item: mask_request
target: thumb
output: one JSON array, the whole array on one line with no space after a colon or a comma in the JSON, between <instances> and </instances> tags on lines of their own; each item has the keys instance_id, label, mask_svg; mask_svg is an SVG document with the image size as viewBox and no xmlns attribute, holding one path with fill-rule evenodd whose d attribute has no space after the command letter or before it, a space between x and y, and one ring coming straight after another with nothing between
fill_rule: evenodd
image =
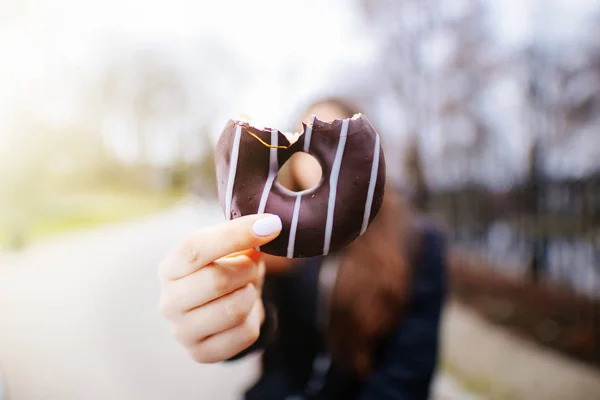
<instances>
[{"instance_id":1,"label":"thumb","mask_svg":"<svg viewBox=\"0 0 600 400\"><path fill-rule=\"evenodd\" d=\"M240 217L215 226L203 229L191 235L171 256L177 258L180 262L168 262L167 265L176 265L178 268L170 268L166 277L164 278L174 280L188 275L217 259L256 248L269 242L278 236L282 228L281 220L277 215L269 214L258 214Z\"/></svg>"}]
</instances>

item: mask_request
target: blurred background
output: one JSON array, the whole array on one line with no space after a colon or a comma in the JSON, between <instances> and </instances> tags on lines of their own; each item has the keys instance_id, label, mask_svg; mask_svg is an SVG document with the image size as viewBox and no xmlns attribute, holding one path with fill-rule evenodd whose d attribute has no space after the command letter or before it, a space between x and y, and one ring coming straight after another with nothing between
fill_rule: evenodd
<instances>
[{"instance_id":1,"label":"blurred background","mask_svg":"<svg viewBox=\"0 0 600 400\"><path fill-rule=\"evenodd\" d=\"M383 136L390 178L403 187L415 206L444 225L450 239L452 296L445 315L443 357L434 395L439 399L600 399L600 2L596 0L385 0L278 1L0 0L0 374L10 399L99 399L232 398L255 377L255 358L224 366L196 366L174 342L157 312L156 265L169 249L194 228L223 220L215 198L213 150L226 120L242 113L284 130L292 129L305 108L314 101L334 95L359 105Z\"/></svg>"}]
</instances>

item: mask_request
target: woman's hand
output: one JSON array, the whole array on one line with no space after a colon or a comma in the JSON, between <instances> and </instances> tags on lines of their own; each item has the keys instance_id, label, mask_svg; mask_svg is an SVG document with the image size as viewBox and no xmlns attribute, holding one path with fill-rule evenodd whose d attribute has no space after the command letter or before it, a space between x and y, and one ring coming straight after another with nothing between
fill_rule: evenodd
<instances>
[{"instance_id":1,"label":"woman's hand","mask_svg":"<svg viewBox=\"0 0 600 400\"><path fill-rule=\"evenodd\" d=\"M264 275L264 265L262 254L253 249L274 239L281 232L281 219L274 215L264 214L241 217L216 226L204 229L190 236L163 261L158 269L162 288L159 311L170 321L174 336L188 351L193 359L201 363L214 363L233 357L254 343L258 338L264 317L264 311L260 292Z\"/></svg>"}]
</instances>

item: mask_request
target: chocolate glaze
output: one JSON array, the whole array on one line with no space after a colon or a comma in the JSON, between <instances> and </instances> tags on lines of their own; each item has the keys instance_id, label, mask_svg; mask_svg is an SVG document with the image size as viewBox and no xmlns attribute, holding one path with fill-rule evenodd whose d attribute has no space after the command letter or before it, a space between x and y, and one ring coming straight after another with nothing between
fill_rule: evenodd
<instances>
[{"instance_id":1,"label":"chocolate glaze","mask_svg":"<svg viewBox=\"0 0 600 400\"><path fill-rule=\"evenodd\" d=\"M383 199L386 173L384 156L377 133L366 117L361 115L357 118L334 121L330 123L313 118L312 128L303 123L303 133L292 146L282 133L269 129L261 130L243 122L230 120L225 127L218 142L215 158L219 201L228 219L260 212L259 206L263 197L264 212L280 215L283 226L281 234L271 242L261 247L261 251L272 255L294 257L309 257L321 255L340 249L356 239L377 214ZM313 188L295 194L278 183L274 174L295 152L304 151L305 141L309 142L308 152L316 158L322 167L322 180ZM298 204L297 228L295 232L295 240L289 243L295 204ZM340 162L337 184L333 192L331 186L334 167L336 156ZM250 132L269 145L276 139L277 145L288 148L271 149L249 133ZM330 239L327 247L327 224L328 214L330 221ZM330 194L335 202L334 207L330 207ZM347 131L344 139L342 133L345 124ZM372 174L376 181L370 185ZM369 191L373 195L369 203Z\"/></svg>"}]
</instances>

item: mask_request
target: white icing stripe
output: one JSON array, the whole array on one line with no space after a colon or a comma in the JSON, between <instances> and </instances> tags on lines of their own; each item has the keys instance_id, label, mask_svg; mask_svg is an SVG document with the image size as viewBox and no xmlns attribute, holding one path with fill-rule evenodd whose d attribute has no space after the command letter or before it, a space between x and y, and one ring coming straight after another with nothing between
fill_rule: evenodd
<instances>
[{"instance_id":1,"label":"white icing stripe","mask_svg":"<svg viewBox=\"0 0 600 400\"><path fill-rule=\"evenodd\" d=\"M371 171L369 184L365 206L364 213L363 221L360 233L361 236L365 232L368 226L371 210L372 208L372 204L377 178L379 164L380 148L380 138L378 134L376 134L376 138L373 158Z\"/></svg>"},{"instance_id":2,"label":"white icing stripe","mask_svg":"<svg viewBox=\"0 0 600 400\"><path fill-rule=\"evenodd\" d=\"M278 131L275 129L271 129L271 146L270 151L269 170L269 174L262 193L257 213L260 214L264 213L269 194L274 181L277 175L278 171L278 167L277 150L276 146L278 146ZM257 247L256 250L260 251L260 247Z\"/></svg>"},{"instance_id":3,"label":"white icing stripe","mask_svg":"<svg viewBox=\"0 0 600 400\"><path fill-rule=\"evenodd\" d=\"M231 217L231 204L232 200L233 190L237 167L239 151L240 142L241 138L241 130L242 128L240 124L237 124L237 126L233 143L232 148L230 160L230 167L227 185L225 201L225 215L228 221Z\"/></svg>"},{"instance_id":4,"label":"white icing stripe","mask_svg":"<svg viewBox=\"0 0 600 400\"><path fill-rule=\"evenodd\" d=\"M333 226L333 220L335 208L335 203L337 195L337 185L345 146L350 118L343 120L337 149L330 177L330 191L329 195L327 215L323 253L326 256L329 252Z\"/></svg>"},{"instance_id":5,"label":"white icing stripe","mask_svg":"<svg viewBox=\"0 0 600 400\"><path fill-rule=\"evenodd\" d=\"M287 258L293 258L295 249L295 239L296 235L299 216L300 207L301 203L302 195L297 195L296 200L294 206L293 215L292 219L287 250Z\"/></svg>"},{"instance_id":6,"label":"white icing stripe","mask_svg":"<svg viewBox=\"0 0 600 400\"><path fill-rule=\"evenodd\" d=\"M295 249L295 239L296 235L302 196L301 194L297 194L296 197L291 224L287 250L287 258L293 258ZM311 140L312 132L312 127L314 123L316 116L312 114L310 125L307 126L304 135L305 139L303 151L307 153L309 152Z\"/></svg>"},{"instance_id":7,"label":"white icing stripe","mask_svg":"<svg viewBox=\"0 0 600 400\"><path fill-rule=\"evenodd\" d=\"M258 210L258 214L264 213L269 193L270 193L271 187L274 180L277 175L278 170L277 153L277 147L270 147L269 174L263 190L260 201ZM271 146L278 146L278 131L275 129L271 129Z\"/></svg>"},{"instance_id":8,"label":"white icing stripe","mask_svg":"<svg viewBox=\"0 0 600 400\"><path fill-rule=\"evenodd\" d=\"M312 135L312 130L313 126L316 116L312 114L310 125L308 125L304 134L305 138L304 147L304 152L308 153L310 148L310 144Z\"/></svg>"}]
</instances>

